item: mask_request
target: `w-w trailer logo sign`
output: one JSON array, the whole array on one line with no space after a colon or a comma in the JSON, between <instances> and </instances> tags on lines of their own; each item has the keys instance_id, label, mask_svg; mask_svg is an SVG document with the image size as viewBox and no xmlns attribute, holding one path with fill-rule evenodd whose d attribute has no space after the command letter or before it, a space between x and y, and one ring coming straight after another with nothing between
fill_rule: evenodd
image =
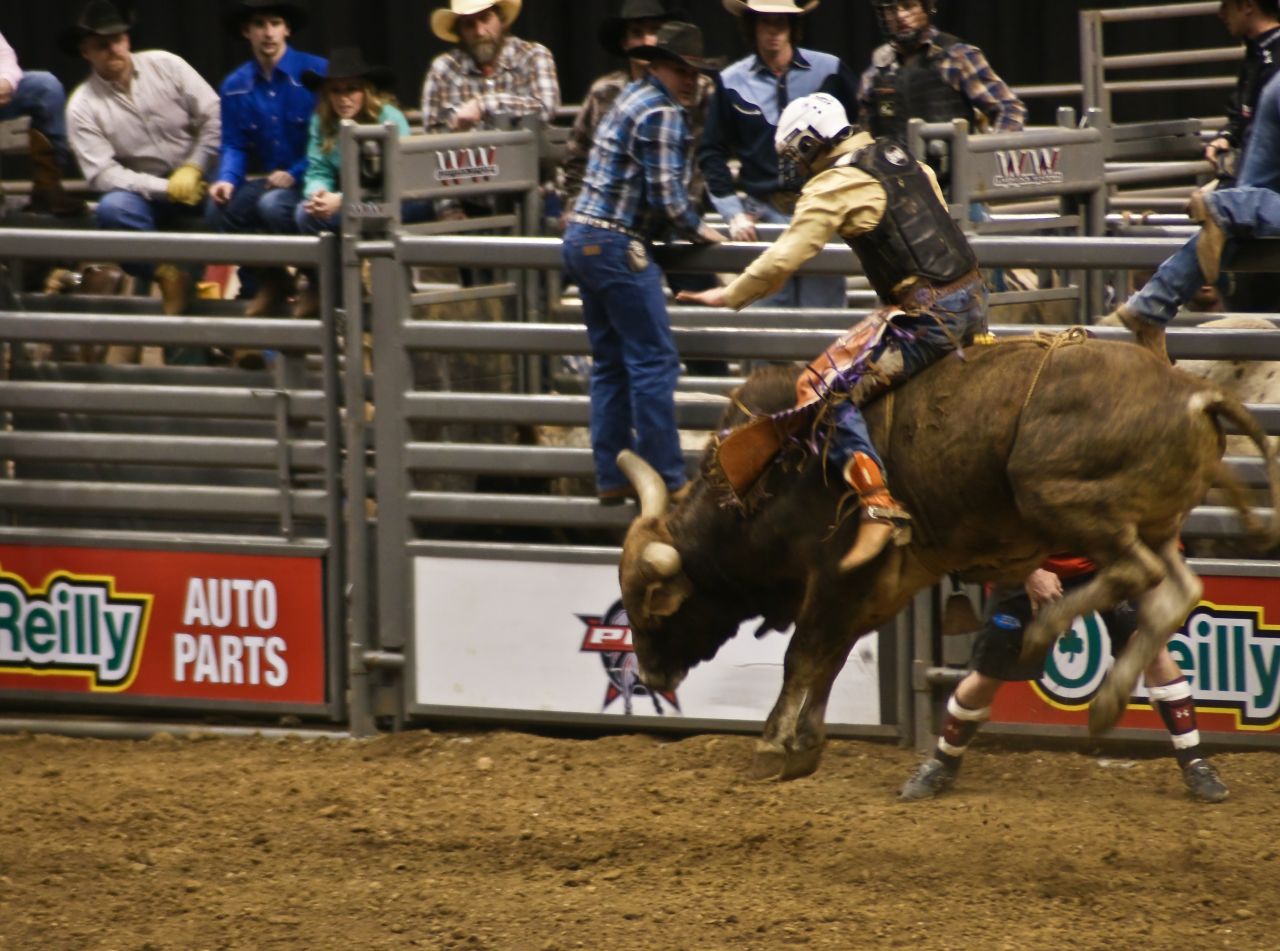
<instances>
[{"instance_id":1,"label":"w-w trailer logo sign","mask_svg":"<svg viewBox=\"0 0 1280 951\"><path fill-rule=\"evenodd\" d=\"M445 185L455 185L486 182L500 174L497 146L481 146L466 148L436 151L437 169L435 175L437 181Z\"/></svg>"},{"instance_id":2,"label":"w-w trailer logo sign","mask_svg":"<svg viewBox=\"0 0 1280 951\"><path fill-rule=\"evenodd\" d=\"M1018 186L1063 183L1064 176L1060 169L1061 148L1056 147L1034 149L998 150L994 153L998 164L998 171L992 180L993 187L1014 187Z\"/></svg>"}]
</instances>

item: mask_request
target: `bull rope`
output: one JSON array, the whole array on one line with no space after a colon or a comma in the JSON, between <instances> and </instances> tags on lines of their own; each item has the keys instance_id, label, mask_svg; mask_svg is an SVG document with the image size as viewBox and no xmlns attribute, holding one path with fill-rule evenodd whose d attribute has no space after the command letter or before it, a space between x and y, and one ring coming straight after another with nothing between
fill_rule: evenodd
<instances>
[{"instance_id":1,"label":"bull rope","mask_svg":"<svg viewBox=\"0 0 1280 951\"><path fill-rule=\"evenodd\" d=\"M1058 334L1049 335L1040 333L1034 334L1031 339L1040 347L1044 347L1044 355L1036 368L1036 373L1032 377L1032 384L1027 389L1027 395L1018 414L1019 420L1031 402L1040 378L1055 350L1064 347L1072 347L1089 339L1089 332L1081 326L1069 326L1069 328Z\"/></svg>"}]
</instances>

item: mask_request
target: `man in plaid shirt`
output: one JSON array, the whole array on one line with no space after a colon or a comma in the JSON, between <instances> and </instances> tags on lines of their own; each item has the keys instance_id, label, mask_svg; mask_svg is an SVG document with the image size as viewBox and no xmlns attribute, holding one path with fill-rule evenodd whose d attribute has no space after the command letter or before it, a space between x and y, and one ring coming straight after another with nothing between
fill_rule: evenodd
<instances>
[{"instance_id":1,"label":"man in plaid shirt","mask_svg":"<svg viewBox=\"0 0 1280 951\"><path fill-rule=\"evenodd\" d=\"M858 88L859 123L876 137L889 136L905 141L908 119L921 118L931 123L963 118L972 123L976 112L993 132L1013 132L1023 130L1027 108L995 72L980 49L935 28L929 19L936 10L936 0L872 0L883 33L889 41L872 52L872 63L863 74ZM931 161L943 182L946 172Z\"/></svg>"},{"instance_id":2,"label":"man in plaid shirt","mask_svg":"<svg viewBox=\"0 0 1280 951\"><path fill-rule=\"evenodd\" d=\"M521 0L451 0L448 7L435 10L431 18L432 32L441 39L459 46L435 58L425 77L422 96L423 125L427 133L460 132L478 128L501 128L503 121L534 114L550 124L560 104L560 91L554 57L545 46L510 35L509 28L520 12ZM438 202L437 213L442 217L460 217L465 214L454 202Z\"/></svg>"},{"instance_id":3,"label":"man in plaid shirt","mask_svg":"<svg viewBox=\"0 0 1280 951\"><path fill-rule=\"evenodd\" d=\"M647 72L646 64L638 60L629 60L629 68L616 70L599 77L590 87L567 141L566 156L561 168L560 187L567 215L581 190L588 159L599 123L612 107L627 84L643 78ZM626 57L628 49L652 44L661 25L674 17L663 0L623 0L619 16L608 19L602 24L599 35L601 45L612 55ZM696 96L692 102L683 103L693 143L700 138L709 101L714 90L714 83L706 75L699 75ZM699 168L691 163L692 174L689 189L690 196L696 203L704 188Z\"/></svg>"},{"instance_id":4,"label":"man in plaid shirt","mask_svg":"<svg viewBox=\"0 0 1280 951\"><path fill-rule=\"evenodd\" d=\"M682 488L687 478L675 415L674 394L681 364L671 333L661 270L651 258L652 239L672 231L697 243L717 242L722 236L702 222L687 193L690 134L682 104L697 88L698 71L714 68L703 56L701 31L690 23L666 22L652 44L631 50L632 56L650 63L648 76L629 85L599 127L580 194L571 213L563 250L566 271L581 290L584 318L592 351L590 427L598 497L603 504L615 503L635 494L616 462L620 450L632 449L660 473L670 491Z\"/></svg>"}]
</instances>

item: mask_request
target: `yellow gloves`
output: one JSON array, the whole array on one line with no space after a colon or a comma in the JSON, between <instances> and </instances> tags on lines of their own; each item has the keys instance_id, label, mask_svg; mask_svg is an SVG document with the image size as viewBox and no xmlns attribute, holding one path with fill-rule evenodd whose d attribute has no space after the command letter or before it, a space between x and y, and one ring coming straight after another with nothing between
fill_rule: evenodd
<instances>
[{"instance_id":1,"label":"yellow gloves","mask_svg":"<svg viewBox=\"0 0 1280 951\"><path fill-rule=\"evenodd\" d=\"M174 202L193 206L200 203L207 189L202 169L192 164L184 164L173 171L168 179L167 194L168 198Z\"/></svg>"}]
</instances>

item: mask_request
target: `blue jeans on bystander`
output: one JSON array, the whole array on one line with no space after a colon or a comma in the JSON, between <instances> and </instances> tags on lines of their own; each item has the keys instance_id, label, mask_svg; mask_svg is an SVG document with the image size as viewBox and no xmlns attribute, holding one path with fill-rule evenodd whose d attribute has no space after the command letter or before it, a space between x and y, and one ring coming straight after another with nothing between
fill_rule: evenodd
<instances>
[{"instance_id":1,"label":"blue jeans on bystander","mask_svg":"<svg viewBox=\"0 0 1280 951\"><path fill-rule=\"evenodd\" d=\"M581 290L584 319L594 356L590 384L590 425L597 491L605 494L626 488L628 484L615 459L622 449L632 449L653 467L671 490L679 489L687 480L675 416L674 394L680 371L679 357L671 332L660 268L650 259L642 270L633 270L627 247L635 240L622 233L574 223L565 232L563 249L566 271Z\"/></svg>"},{"instance_id":2,"label":"blue jeans on bystander","mask_svg":"<svg viewBox=\"0 0 1280 951\"><path fill-rule=\"evenodd\" d=\"M1145 320L1163 325L1170 321L1183 303L1190 299L1205 282L1197 257L1197 246L1200 237L1198 233L1163 262L1141 290L1129 298L1127 306ZM1239 186L1210 192L1205 198L1209 212L1228 238L1227 250L1234 240L1280 235L1280 194L1268 188L1249 186Z\"/></svg>"}]
</instances>

